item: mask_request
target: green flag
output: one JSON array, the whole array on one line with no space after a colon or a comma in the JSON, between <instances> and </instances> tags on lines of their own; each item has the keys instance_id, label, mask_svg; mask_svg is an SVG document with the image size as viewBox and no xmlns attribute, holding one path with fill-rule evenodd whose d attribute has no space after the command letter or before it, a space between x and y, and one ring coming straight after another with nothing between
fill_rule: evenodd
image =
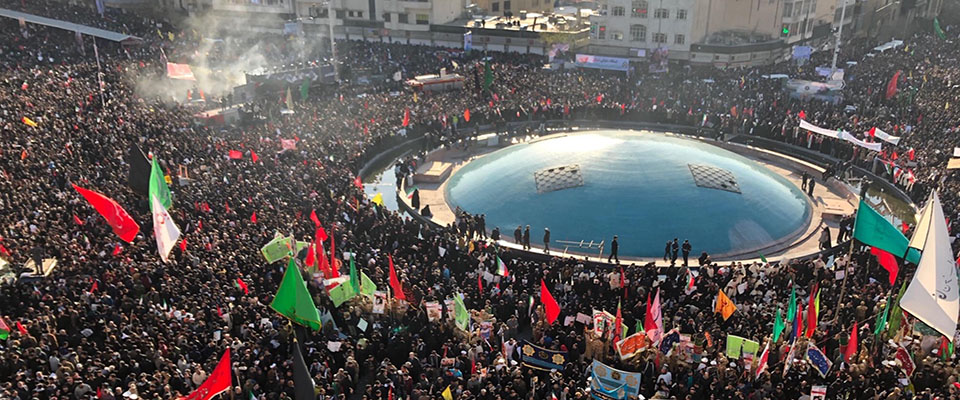
<instances>
[{"instance_id":1,"label":"green flag","mask_svg":"<svg viewBox=\"0 0 960 400\"><path fill-rule=\"evenodd\" d=\"M773 332L772 341L776 343L785 327L785 324L782 317L782 309L778 308L773 328Z\"/></svg>"},{"instance_id":2,"label":"green flag","mask_svg":"<svg viewBox=\"0 0 960 400\"><path fill-rule=\"evenodd\" d=\"M762 262L766 264L768 263L768 261L764 255L763 253L758 252L759 257Z\"/></svg>"},{"instance_id":3,"label":"green flag","mask_svg":"<svg viewBox=\"0 0 960 400\"><path fill-rule=\"evenodd\" d=\"M483 90L489 90L494 80L492 69L491 65L490 60L486 60L484 66L484 71Z\"/></svg>"},{"instance_id":4,"label":"green flag","mask_svg":"<svg viewBox=\"0 0 960 400\"><path fill-rule=\"evenodd\" d=\"M904 280L897 296L893 301L893 305L891 309L890 314L888 317L889 323L888 338L893 338L899 329L903 314L899 305L901 300L904 295L907 285L906 279Z\"/></svg>"},{"instance_id":5,"label":"green flag","mask_svg":"<svg viewBox=\"0 0 960 400\"><path fill-rule=\"evenodd\" d=\"M279 288L269 307L296 323L314 330L319 330L321 326L320 316L300 272L293 259L290 259Z\"/></svg>"},{"instance_id":6,"label":"green flag","mask_svg":"<svg viewBox=\"0 0 960 400\"><path fill-rule=\"evenodd\" d=\"M261 248L261 253L269 264L287 257L292 256L291 251L293 240L291 237L284 237L278 234L272 240ZM309 245L309 242L300 241L296 241L296 253Z\"/></svg>"},{"instance_id":7,"label":"green flag","mask_svg":"<svg viewBox=\"0 0 960 400\"><path fill-rule=\"evenodd\" d=\"M10 329L10 328L6 323L2 317L0 317L0 340L5 340L9 337Z\"/></svg>"},{"instance_id":8,"label":"green flag","mask_svg":"<svg viewBox=\"0 0 960 400\"><path fill-rule=\"evenodd\" d=\"M879 335L884 330L887 323L888 317L888 313L891 301L888 299L882 312L878 314L875 323L875 327L874 334Z\"/></svg>"},{"instance_id":9,"label":"green flag","mask_svg":"<svg viewBox=\"0 0 960 400\"><path fill-rule=\"evenodd\" d=\"M254 395L252 391L249 391L249 400L257 400L256 396Z\"/></svg>"},{"instance_id":10,"label":"green flag","mask_svg":"<svg viewBox=\"0 0 960 400\"><path fill-rule=\"evenodd\" d=\"M732 335L727 335L726 350L726 354L729 358L736 359L740 358L741 349L744 339L740 337Z\"/></svg>"},{"instance_id":11,"label":"green flag","mask_svg":"<svg viewBox=\"0 0 960 400\"><path fill-rule=\"evenodd\" d=\"M796 294L795 290L795 286L791 282L791 292L786 319L787 322L793 322L797 312Z\"/></svg>"},{"instance_id":12,"label":"green flag","mask_svg":"<svg viewBox=\"0 0 960 400\"><path fill-rule=\"evenodd\" d=\"M349 279L345 280L340 284L329 290L329 296L336 307L360 294L370 297L372 297L378 288L369 277L364 273L360 272L361 288L358 292Z\"/></svg>"},{"instance_id":13,"label":"green flag","mask_svg":"<svg viewBox=\"0 0 960 400\"><path fill-rule=\"evenodd\" d=\"M303 101L307 100L309 94L310 84L311 83L309 79L305 79L303 83L301 84L300 89L300 95L301 101Z\"/></svg>"},{"instance_id":14,"label":"green flag","mask_svg":"<svg viewBox=\"0 0 960 400\"><path fill-rule=\"evenodd\" d=\"M351 253L350 258L350 270L349 274L350 278L350 283L356 293L360 293L361 288L362 284L359 279L358 271L355 265L355 261L353 256Z\"/></svg>"},{"instance_id":15,"label":"green flag","mask_svg":"<svg viewBox=\"0 0 960 400\"><path fill-rule=\"evenodd\" d=\"M757 355L759 348L759 342L754 341L746 339L744 339L742 345L742 352L745 354L750 354Z\"/></svg>"},{"instance_id":16,"label":"green flag","mask_svg":"<svg viewBox=\"0 0 960 400\"><path fill-rule=\"evenodd\" d=\"M861 200L855 222L853 237L864 244L884 250L899 258L903 258L915 264L919 262L919 252L914 251L908 253L909 240L891 223L871 207Z\"/></svg>"},{"instance_id":17,"label":"green flag","mask_svg":"<svg viewBox=\"0 0 960 400\"><path fill-rule=\"evenodd\" d=\"M454 295L454 308L455 322L457 326L462 330L467 330L469 322L469 314L458 292L457 294Z\"/></svg>"},{"instance_id":18,"label":"green flag","mask_svg":"<svg viewBox=\"0 0 960 400\"><path fill-rule=\"evenodd\" d=\"M941 28L938 18L934 17L934 30L937 35L941 40L946 39L946 36L944 32Z\"/></svg>"},{"instance_id":19,"label":"green flag","mask_svg":"<svg viewBox=\"0 0 960 400\"><path fill-rule=\"evenodd\" d=\"M173 205L169 188L164 178L164 175L157 161L157 157L154 155L152 162L150 179L148 189L149 198L156 196L159 202L169 211Z\"/></svg>"}]
</instances>

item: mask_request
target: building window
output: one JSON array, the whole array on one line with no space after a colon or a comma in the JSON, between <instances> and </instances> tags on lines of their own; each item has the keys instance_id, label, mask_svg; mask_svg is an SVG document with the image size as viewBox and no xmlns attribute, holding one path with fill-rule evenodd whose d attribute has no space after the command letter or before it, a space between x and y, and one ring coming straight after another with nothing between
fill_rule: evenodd
<instances>
[{"instance_id":1,"label":"building window","mask_svg":"<svg viewBox=\"0 0 960 400\"><path fill-rule=\"evenodd\" d=\"M404 24L408 23L408 15L405 13L398 13L398 22Z\"/></svg>"},{"instance_id":2,"label":"building window","mask_svg":"<svg viewBox=\"0 0 960 400\"><path fill-rule=\"evenodd\" d=\"M655 18L661 19L665 19L669 18L669 10L660 8L655 10Z\"/></svg>"},{"instance_id":3,"label":"building window","mask_svg":"<svg viewBox=\"0 0 960 400\"><path fill-rule=\"evenodd\" d=\"M382 16L384 22L391 22L391 13L387 12L389 13L383 13Z\"/></svg>"},{"instance_id":4,"label":"building window","mask_svg":"<svg viewBox=\"0 0 960 400\"><path fill-rule=\"evenodd\" d=\"M503 1L503 10L506 11L510 11L511 9L511 2L510 0L507 0Z\"/></svg>"},{"instance_id":5,"label":"building window","mask_svg":"<svg viewBox=\"0 0 960 400\"><path fill-rule=\"evenodd\" d=\"M654 33L652 38L654 43L659 43L661 44L666 43L667 39L667 35L663 33Z\"/></svg>"},{"instance_id":6,"label":"building window","mask_svg":"<svg viewBox=\"0 0 960 400\"><path fill-rule=\"evenodd\" d=\"M427 14L416 14L416 24L419 25L428 25L429 23L429 15Z\"/></svg>"},{"instance_id":7,"label":"building window","mask_svg":"<svg viewBox=\"0 0 960 400\"><path fill-rule=\"evenodd\" d=\"M500 3L498 2L493 2L491 5L491 11L495 12L499 12L500 10Z\"/></svg>"},{"instance_id":8,"label":"building window","mask_svg":"<svg viewBox=\"0 0 960 400\"><path fill-rule=\"evenodd\" d=\"M345 15L345 11L343 10L336 10L335 13L337 19L344 19Z\"/></svg>"},{"instance_id":9,"label":"building window","mask_svg":"<svg viewBox=\"0 0 960 400\"><path fill-rule=\"evenodd\" d=\"M631 17L638 18L647 18L648 2L643 0L633 0L632 2Z\"/></svg>"},{"instance_id":10,"label":"building window","mask_svg":"<svg viewBox=\"0 0 960 400\"><path fill-rule=\"evenodd\" d=\"M620 17L625 15L625 8L620 6L613 7L611 15Z\"/></svg>"},{"instance_id":11,"label":"building window","mask_svg":"<svg viewBox=\"0 0 960 400\"><path fill-rule=\"evenodd\" d=\"M687 10L683 9L679 9L677 10L676 19L681 20L686 20L687 16Z\"/></svg>"},{"instance_id":12,"label":"building window","mask_svg":"<svg viewBox=\"0 0 960 400\"><path fill-rule=\"evenodd\" d=\"M685 36L682 34L676 34L675 37L675 44L680 45L686 44L685 43Z\"/></svg>"},{"instance_id":13,"label":"building window","mask_svg":"<svg viewBox=\"0 0 960 400\"><path fill-rule=\"evenodd\" d=\"M783 16L786 17L790 17L792 16L793 8L793 3L785 3L784 6Z\"/></svg>"},{"instance_id":14,"label":"building window","mask_svg":"<svg viewBox=\"0 0 960 400\"><path fill-rule=\"evenodd\" d=\"M623 33L618 31L614 31L616 32L611 32L611 36L610 34L612 40L621 41L623 40Z\"/></svg>"},{"instance_id":15,"label":"building window","mask_svg":"<svg viewBox=\"0 0 960 400\"><path fill-rule=\"evenodd\" d=\"M598 29L598 39L605 39L606 37L606 26L604 25L600 25Z\"/></svg>"},{"instance_id":16,"label":"building window","mask_svg":"<svg viewBox=\"0 0 960 400\"><path fill-rule=\"evenodd\" d=\"M646 38L646 26L642 25L630 25L630 32L631 40L634 41L645 42Z\"/></svg>"}]
</instances>

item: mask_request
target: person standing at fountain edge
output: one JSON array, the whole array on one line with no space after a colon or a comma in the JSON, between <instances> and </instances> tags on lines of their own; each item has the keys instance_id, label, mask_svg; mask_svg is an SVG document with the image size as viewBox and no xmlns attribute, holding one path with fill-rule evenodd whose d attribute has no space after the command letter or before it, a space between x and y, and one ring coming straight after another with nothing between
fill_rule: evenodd
<instances>
[{"instance_id":1,"label":"person standing at fountain edge","mask_svg":"<svg viewBox=\"0 0 960 400\"><path fill-rule=\"evenodd\" d=\"M671 257L671 266L675 266L676 261L678 257L679 249L679 247L678 238L674 238L671 244L670 243Z\"/></svg>"},{"instance_id":2,"label":"person standing at fountain edge","mask_svg":"<svg viewBox=\"0 0 960 400\"><path fill-rule=\"evenodd\" d=\"M531 226L527 225L523 233L523 240L522 242L524 251L525 250L529 250L530 248L530 227Z\"/></svg>"},{"instance_id":3,"label":"person standing at fountain edge","mask_svg":"<svg viewBox=\"0 0 960 400\"><path fill-rule=\"evenodd\" d=\"M608 264L609 262L610 264L611 260L616 260L616 263L619 264L618 253L619 244L618 243L618 236L614 234L611 244L611 252L608 258Z\"/></svg>"},{"instance_id":4,"label":"person standing at fountain edge","mask_svg":"<svg viewBox=\"0 0 960 400\"><path fill-rule=\"evenodd\" d=\"M669 259L671 251L671 247L672 243L669 239L666 242L663 259L664 262L667 262Z\"/></svg>"},{"instance_id":5,"label":"person standing at fountain edge","mask_svg":"<svg viewBox=\"0 0 960 400\"><path fill-rule=\"evenodd\" d=\"M814 189L816 185L815 180L811 177L808 182L807 188L808 192L808 195L812 198L814 195Z\"/></svg>"},{"instance_id":6,"label":"person standing at fountain edge","mask_svg":"<svg viewBox=\"0 0 960 400\"><path fill-rule=\"evenodd\" d=\"M822 231L820 236L819 243L820 241L819 249L822 250L829 249L831 246L831 234L828 227L825 226Z\"/></svg>"},{"instance_id":7,"label":"person standing at fountain edge","mask_svg":"<svg viewBox=\"0 0 960 400\"><path fill-rule=\"evenodd\" d=\"M544 244L544 252L545 254L549 254L550 233L549 228L545 227L544 230L543 242Z\"/></svg>"},{"instance_id":8,"label":"person standing at fountain edge","mask_svg":"<svg viewBox=\"0 0 960 400\"><path fill-rule=\"evenodd\" d=\"M689 255L692 249L692 245L690 244L688 239L685 239L685 240L682 245L683 266L686 267L688 266L688 261Z\"/></svg>"},{"instance_id":9,"label":"person standing at fountain edge","mask_svg":"<svg viewBox=\"0 0 960 400\"><path fill-rule=\"evenodd\" d=\"M519 224L514 232L514 237L515 241L518 245L522 245L522 228Z\"/></svg>"},{"instance_id":10,"label":"person standing at fountain edge","mask_svg":"<svg viewBox=\"0 0 960 400\"><path fill-rule=\"evenodd\" d=\"M806 191L807 187L807 183L810 177L808 173L804 170L801 175L801 181L802 179L801 188L802 191Z\"/></svg>"}]
</instances>

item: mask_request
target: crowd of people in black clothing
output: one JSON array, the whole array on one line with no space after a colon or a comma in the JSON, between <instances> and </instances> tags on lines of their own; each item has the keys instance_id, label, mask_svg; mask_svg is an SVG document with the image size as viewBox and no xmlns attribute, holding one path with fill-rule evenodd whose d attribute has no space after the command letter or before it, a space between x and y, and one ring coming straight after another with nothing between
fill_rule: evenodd
<instances>
[{"instance_id":1,"label":"crowd of people in black clothing","mask_svg":"<svg viewBox=\"0 0 960 400\"><path fill-rule=\"evenodd\" d=\"M859 248L830 257L762 263L714 262L702 253L697 266L687 265L692 244L668 241L664 258L674 265L682 253L683 266L624 265L622 269L565 256L538 261L497 245L499 230L487 237L483 216L462 218L458 225L434 229L369 202L355 182L359 169L382 146L424 135L437 147L476 127L512 121L609 118L697 126L706 116L726 133L765 137L814 150L894 182L918 202L937 186L956 233L957 180L943 168L956 144L960 41L951 29L945 41L925 31L904 40L904 48L866 58L872 42L846 44L840 60L853 60L839 105L793 98L764 74L788 71L793 76L809 78L828 55L816 54L807 66L780 64L749 69L677 68L666 74L626 77L581 70L546 71L542 55L462 54L424 46L363 42L340 42L340 58L356 70L375 68L411 75L434 72L443 67L469 76L483 68L480 57L492 57L494 84L486 91L469 79L463 91L429 94L395 93L370 85L345 85L319 90L284 115L278 106L285 93L266 94L262 119L241 127L211 128L194 123L193 110L138 93L136 77L164 73L163 47L172 62L189 62L200 38L136 14L61 7L61 3L4 0L4 7L136 34L146 41L133 49L98 40L100 60L77 46L74 33L29 24L25 36L15 20L0 21L0 116L0 257L17 267L28 261L34 248L59 262L47 279L15 282L0 289L0 316L11 332L0 344L0 399L174 399L194 391L207 377L225 349L231 348L233 377L230 398L294 399L293 351L295 328L268 306L283 277L283 263L267 264L258 250L279 231L312 241L316 227L307 216L314 210L337 250L354 253L357 266L380 288L388 287L390 256L407 301L392 300L385 314L374 314L365 295L335 308L322 283L311 279L309 290L317 307L331 318L304 341L306 364L316 386L316 399L440 399L449 387L452 399L585 399L591 396L589 366L594 359L619 369L642 372L639 390L647 398L795 399L809 394L812 385L827 385L829 399L959 398L956 357L949 355L907 315L875 331L876 317L892 299L887 295L912 275L913 266L905 265L893 286L868 252ZM799 298L808 298L819 287L820 320L812 339L835 364L823 377L799 359L785 372L791 327L772 347L767 371L754 378L755 365L726 355L724 344L728 334L765 342L793 286ZM595 336L590 324L567 317L620 308L630 334L644 317L648 297L659 294L664 327L690 335L696 356L647 348L631 359L621 360L606 335ZM182 241L166 264L158 258L147 200L128 188L125 155L134 143L150 154L174 181L171 217L182 228ZM132 243L122 242L68 183L106 193L140 222L141 232ZM812 123L861 135L873 126L903 137L899 146L879 154L796 129L801 109ZM523 340L569 355L561 372L525 368L516 349ZM461 293L476 328L462 331L449 319L429 317L424 304L444 301ZM561 306L559 319L550 325L538 297L542 280ZM894 341L908 347L918 368L908 377L894 361ZM904 70L900 91L913 96L884 99L883 88L896 70ZM738 307L728 320L713 312L718 291L723 291ZM860 329L857 356L847 361L840 354L856 321ZM530 231L517 226L513 239L529 249ZM174 42L154 34L158 23L174 33ZM406 109L411 111L405 137L398 133ZM280 139L295 140L296 150L281 151ZM890 162L910 175L885 171ZM227 157L230 149L243 153L241 160ZM510 273L497 275L500 259Z\"/></svg>"}]
</instances>

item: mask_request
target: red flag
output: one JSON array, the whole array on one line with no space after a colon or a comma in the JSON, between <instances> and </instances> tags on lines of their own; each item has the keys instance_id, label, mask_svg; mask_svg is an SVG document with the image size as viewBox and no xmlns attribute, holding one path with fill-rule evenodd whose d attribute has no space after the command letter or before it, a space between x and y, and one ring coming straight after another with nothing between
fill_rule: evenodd
<instances>
[{"instance_id":1,"label":"red flag","mask_svg":"<svg viewBox=\"0 0 960 400\"><path fill-rule=\"evenodd\" d=\"M314 249L317 254L316 256L318 260L318 269L323 272L324 277L328 279L332 277L329 264L325 253L323 248L319 244L319 242L317 242Z\"/></svg>"},{"instance_id":2,"label":"red flag","mask_svg":"<svg viewBox=\"0 0 960 400\"><path fill-rule=\"evenodd\" d=\"M483 290L482 279L480 274L478 274L477 279L477 281L479 293L482 297L483 294Z\"/></svg>"},{"instance_id":3,"label":"red flag","mask_svg":"<svg viewBox=\"0 0 960 400\"><path fill-rule=\"evenodd\" d=\"M915 158L915 150L912 148L911 148L907 151L907 155L910 161L913 161Z\"/></svg>"},{"instance_id":4,"label":"red flag","mask_svg":"<svg viewBox=\"0 0 960 400\"><path fill-rule=\"evenodd\" d=\"M905 222L902 221L901 224L901 230L904 235L906 235L906 234L909 229L909 225Z\"/></svg>"},{"instance_id":5,"label":"red flag","mask_svg":"<svg viewBox=\"0 0 960 400\"><path fill-rule=\"evenodd\" d=\"M644 325L643 327L644 331L649 331L657 328L656 324L653 318L653 314L651 308L651 299L649 291L648 296L646 303L646 308L644 321Z\"/></svg>"},{"instance_id":6,"label":"red flag","mask_svg":"<svg viewBox=\"0 0 960 400\"><path fill-rule=\"evenodd\" d=\"M557 318L560 312L560 308L557 302L549 291L543 279L541 279L540 299L544 306L548 324L552 324Z\"/></svg>"},{"instance_id":7,"label":"red flag","mask_svg":"<svg viewBox=\"0 0 960 400\"><path fill-rule=\"evenodd\" d=\"M221 308L221 307L218 303L217 307L217 311L218 317L221 317L222 319L223 314Z\"/></svg>"},{"instance_id":8,"label":"red flag","mask_svg":"<svg viewBox=\"0 0 960 400\"><path fill-rule=\"evenodd\" d=\"M899 269L898 264L894 256L890 253L875 247L871 247L871 254L875 256L879 264L889 272L889 282L891 286L895 283Z\"/></svg>"},{"instance_id":9,"label":"red flag","mask_svg":"<svg viewBox=\"0 0 960 400\"><path fill-rule=\"evenodd\" d=\"M322 241L326 241L328 238L328 236L322 226L319 226L315 231L315 238L318 242Z\"/></svg>"},{"instance_id":10,"label":"red flag","mask_svg":"<svg viewBox=\"0 0 960 400\"><path fill-rule=\"evenodd\" d=\"M622 334L622 326L623 322L620 302L618 300L618 306L615 320L614 325L614 343L620 341Z\"/></svg>"},{"instance_id":11,"label":"red flag","mask_svg":"<svg viewBox=\"0 0 960 400\"><path fill-rule=\"evenodd\" d=\"M89 291L90 294L92 294L98 290L98 282L96 281L94 281Z\"/></svg>"},{"instance_id":12,"label":"red flag","mask_svg":"<svg viewBox=\"0 0 960 400\"><path fill-rule=\"evenodd\" d=\"M314 210L311 211L310 218L314 223L316 228L320 229L321 224L319 219L314 208Z\"/></svg>"},{"instance_id":13,"label":"red flag","mask_svg":"<svg viewBox=\"0 0 960 400\"><path fill-rule=\"evenodd\" d=\"M0 254L7 255L5 256L10 257L11 255L7 249L1 244L0 245Z\"/></svg>"},{"instance_id":14,"label":"red flag","mask_svg":"<svg viewBox=\"0 0 960 400\"><path fill-rule=\"evenodd\" d=\"M230 356L230 349L228 346L213 372L207 378L202 385L189 395L182 400L207 400L214 397L223 392L229 390L232 384L232 378Z\"/></svg>"},{"instance_id":15,"label":"red flag","mask_svg":"<svg viewBox=\"0 0 960 400\"><path fill-rule=\"evenodd\" d=\"M897 89L898 79L902 71L898 69L892 77L888 83L885 95L885 98L888 100L892 98L896 95Z\"/></svg>"},{"instance_id":16,"label":"red flag","mask_svg":"<svg viewBox=\"0 0 960 400\"><path fill-rule=\"evenodd\" d=\"M22 336L27 336L28 334L27 330L25 328L21 323L19 320L16 322L16 326L19 332Z\"/></svg>"},{"instance_id":17,"label":"red flag","mask_svg":"<svg viewBox=\"0 0 960 400\"><path fill-rule=\"evenodd\" d=\"M363 189L363 184L361 179L358 175L354 180L354 186L358 188L359 189Z\"/></svg>"},{"instance_id":18,"label":"red flag","mask_svg":"<svg viewBox=\"0 0 960 400\"><path fill-rule=\"evenodd\" d=\"M627 296L627 290L625 286L625 278L624 271L622 266L620 266L620 280L619 282L620 288L624 290L624 298L628 297Z\"/></svg>"},{"instance_id":19,"label":"red flag","mask_svg":"<svg viewBox=\"0 0 960 400\"><path fill-rule=\"evenodd\" d=\"M795 325L797 332L795 336L790 336L798 338L804 335L804 325L802 317L803 313L802 303L797 305L797 313L795 319Z\"/></svg>"},{"instance_id":20,"label":"red flag","mask_svg":"<svg viewBox=\"0 0 960 400\"><path fill-rule=\"evenodd\" d=\"M259 158L257 154L252 150L251 151L251 158L254 163L257 163L259 160Z\"/></svg>"},{"instance_id":21,"label":"red flag","mask_svg":"<svg viewBox=\"0 0 960 400\"><path fill-rule=\"evenodd\" d=\"M203 225L202 220L198 220L197 232L198 231L202 230Z\"/></svg>"},{"instance_id":22,"label":"red flag","mask_svg":"<svg viewBox=\"0 0 960 400\"><path fill-rule=\"evenodd\" d=\"M876 137L875 136L875 133L877 128L876 127L872 127L868 132L869 136L872 138Z\"/></svg>"},{"instance_id":23,"label":"red flag","mask_svg":"<svg viewBox=\"0 0 960 400\"><path fill-rule=\"evenodd\" d=\"M244 157L243 156L242 152L235 150L230 150L228 154L230 159L241 159Z\"/></svg>"},{"instance_id":24,"label":"red flag","mask_svg":"<svg viewBox=\"0 0 960 400\"><path fill-rule=\"evenodd\" d=\"M249 294L249 291L248 286L241 278L237 278L236 282L239 287L243 290L245 294Z\"/></svg>"},{"instance_id":25,"label":"red flag","mask_svg":"<svg viewBox=\"0 0 960 400\"><path fill-rule=\"evenodd\" d=\"M118 243L117 243L112 253L113 256L115 256L119 255L122 251L122 246Z\"/></svg>"},{"instance_id":26,"label":"red flag","mask_svg":"<svg viewBox=\"0 0 960 400\"><path fill-rule=\"evenodd\" d=\"M850 338L846 347L843 354L845 360L849 363L852 357L857 353L858 347L858 326L855 320L854 323L851 334L850 333Z\"/></svg>"},{"instance_id":27,"label":"red flag","mask_svg":"<svg viewBox=\"0 0 960 400\"><path fill-rule=\"evenodd\" d=\"M896 151L893 151L892 156L891 154L891 159L895 161L896 160L898 159L898 155Z\"/></svg>"},{"instance_id":28,"label":"red flag","mask_svg":"<svg viewBox=\"0 0 960 400\"><path fill-rule=\"evenodd\" d=\"M186 252L187 246L187 241L184 237L180 242L179 245L181 252Z\"/></svg>"},{"instance_id":29,"label":"red flag","mask_svg":"<svg viewBox=\"0 0 960 400\"><path fill-rule=\"evenodd\" d=\"M403 127L407 127L409 125L410 121L410 112L409 108L405 108L404 113L402 124Z\"/></svg>"},{"instance_id":30,"label":"red flag","mask_svg":"<svg viewBox=\"0 0 960 400\"><path fill-rule=\"evenodd\" d=\"M77 225L83 225L84 221L79 218L76 214L73 215L74 221Z\"/></svg>"},{"instance_id":31,"label":"red flag","mask_svg":"<svg viewBox=\"0 0 960 400\"><path fill-rule=\"evenodd\" d=\"M799 119L804 120L806 119L806 115L804 110L802 110L797 114Z\"/></svg>"},{"instance_id":32,"label":"red flag","mask_svg":"<svg viewBox=\"0 0 960 400\"><path fill-rule=\"evenodd\" d=\"M596 97L596 101L597 103L601 103L603 99L603 95L602 94L598 94Z\"/></svg>"},{"instance_id":33,"label":"red flag","mask_svg":"<svg viewBox=\"0 0 960 400\"><path fill-rule=\"evenodd\" d=\"M72 185L107 221L112 228L115 234L125 241L132 242L139 231L140 227L116 201L99 193L82 188L76 185Z\"/></svg>"},{"instance_id":34,"label":"red flag","mask_svg":"<svg viewBox=\"0 0 960 400\"><path fill-rule=\"evenodd\" d=\"M314 249L313 244L308 245L308 249L305 261L304 261L306 266L311 267L315 264L315 253Z\"/></svg>"},{"instance_id":35,"label":"red flag","mask_svg":"<svg viewBox=\"0 0 960 400\"><path fill-rule=\"evenodd\" d=\"M470 120L470 112L469 108L465 110L463 115L466 122L469 122Z\"/></svg>"},{"instance_id":36,"label":"red flag","mask_svg":"<svg viewBox=\"0 0 960 400\"><path fill-rule=\"evenodd\" d=\"M329 261L331 269L332 277L336 278L340 276L339 271L339 265L338 265L335 253L335 225L331 225L330 244L330 259Z\"/></svg>"},{"instance_id":37,"label":"red flag","mask_svg":"<svg viewBox=\"0 0 960 400\"><path fill-rule=\"evenodd\" d=\"M250 219L251 222L255 224L257 223L257 218L256 211L254 211L251 216Z\"/></svg>"},{"instance_id":38,"label":"red flag","mask_svg":"<svg viewBox=\"0 0 960 400\"><path fill-rule=\"evenodd\" d=\"M810 294L807 313L807 319L806 338L812 338L813 335L816 329L818 317L815 302L816 295L818 291L818 284L816 284Z\"/></svg>"},{"instance_id":39,"label":"red flag","mask_svg":"<svg viewBox=\"0 0 960 400\"><path fill-rule=\"evenodd\" d=\"M394 264L392 259L392 255L388 254L389 272L389 282L391 289L394 293L394 297L402 300L406 300L405 294L404 294L402 289L402 285L396 273Z\"/></svg>"}]
</instances>

